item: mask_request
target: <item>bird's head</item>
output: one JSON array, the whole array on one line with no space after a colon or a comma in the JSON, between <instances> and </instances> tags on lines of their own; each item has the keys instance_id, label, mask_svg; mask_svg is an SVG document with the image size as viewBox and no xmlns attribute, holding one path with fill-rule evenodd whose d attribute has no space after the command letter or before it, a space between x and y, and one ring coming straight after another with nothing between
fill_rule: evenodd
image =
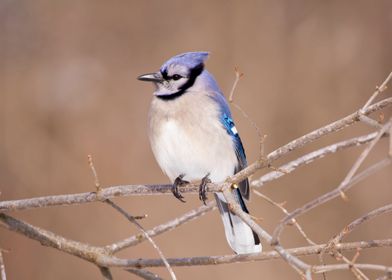
<instances>
[{"instance_id":1,"label":"bird's head","mask_svg":"<svg viewBox=\"0 0 392 280\"><path fill-rule=\"evenodd\" d=\"M154 94L158 97L165 99L169 99L177 97L193 86L197 78L204 70L204 62L208 56L208 52L189 52L174 56L164 63L158 72L146 74L139 76L137 80L153 82L157 88Z\"/></svg>"}]
</instances>

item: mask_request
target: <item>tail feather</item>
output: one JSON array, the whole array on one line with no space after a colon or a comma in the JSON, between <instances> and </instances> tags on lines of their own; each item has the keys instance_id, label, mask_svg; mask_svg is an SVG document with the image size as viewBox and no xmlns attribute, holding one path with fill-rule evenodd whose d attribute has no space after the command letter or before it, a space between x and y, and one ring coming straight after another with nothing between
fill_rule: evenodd
<instances>
[{"instance_id":1,"label":"tail feather","mask_svg":"<svg viewBox=\"0 0 392 280\"><path fill-rule=\"evenodd\" d=\"M259 238L255 232L240 218L232 213L229 209L226 201L222 193L214 193L215 197L222 219L224 227L226 237L229 244L235 253L239 254L243 254L256 253L261 252L262 248ZM235 198L245 212L249 213L238 189L233 191L233 193Z\"/></svg>"}]
</instances>

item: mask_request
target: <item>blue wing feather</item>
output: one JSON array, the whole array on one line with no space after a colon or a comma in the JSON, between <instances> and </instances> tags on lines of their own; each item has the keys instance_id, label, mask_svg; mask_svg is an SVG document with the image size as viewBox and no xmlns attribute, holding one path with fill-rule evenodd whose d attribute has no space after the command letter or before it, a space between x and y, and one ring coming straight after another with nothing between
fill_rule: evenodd
<instances>
[{"instance_id":1,"label":"blue wing feather","mask_svg":"<svg viewBox=\"0 0 392 280\"><path fill-rule=\"evenodd\" d=\"M247 162L244 148L243 147L242 142L234 123L231 117L228 112L223 111L221 117L221 121L227 132L231 137L235 145L235 150L237 157L238 163L235 172L237 172L243 169L247 166ZM240 183L240 191L243 197L247 199L249 199L249 184L247 179Z\"/></svg>"},{"instance_id":2,"label":"blue wing feather","mask_svg":"<svg viewBox=\"0 0 392 280\"><path fill-rule=\"evenodd\" d=\"M225 97L224 97L212 76L208 76L210 77L209 84L211 88L214 88L214 90L209 92L211 98L218 104L220 112L220 120L223 126L231 137L235 145L235 151L237 158L237 165L234 171L236 173L243 169L247 166L247 162L244 149L239 135L236 129L233 121L231 115L230 109ZM248 178L239 184L239 188L240 192L244 198L249 199L249 185ZM246 205L242 202L244 209L246 209ZM208 74L206 70L204 71ZM241 199L242 200L241 196L239 196Z\"/></svg>"},{"instance_id":3,"label":"blue wing feather","mask_svg":"<svg viewBox=\"0 0 392 280\"><path fill-rule=\"evenodd\" d=\"M237 157L239 161L239 167L242 169L247 166L246 156L245 153L240 137L233 121L226 113L222 113L222 122L227 132L232 138L235 145Z\"/></svg>"}]
</instances>

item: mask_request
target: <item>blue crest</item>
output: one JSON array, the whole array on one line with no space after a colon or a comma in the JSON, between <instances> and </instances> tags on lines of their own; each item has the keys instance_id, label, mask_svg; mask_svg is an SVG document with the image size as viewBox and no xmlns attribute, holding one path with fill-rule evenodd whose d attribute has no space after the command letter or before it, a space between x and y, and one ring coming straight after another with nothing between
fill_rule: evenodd
<instances>
[{"instance_id":1,"label":"blue crest","mask_svg":"<svg viewBox=\"0 0 392 280\"><path fill-rule=\"evenodd\" d=\"M207 52L186 52L188 53L183 53L175 56L171 58L162 65L161 70L162 71L163 71L168 68L169 65L181 65L185 66L189 69L192 69L204 63L204 62L208 57L209 53Z\"/></svg>"}]
</instances>

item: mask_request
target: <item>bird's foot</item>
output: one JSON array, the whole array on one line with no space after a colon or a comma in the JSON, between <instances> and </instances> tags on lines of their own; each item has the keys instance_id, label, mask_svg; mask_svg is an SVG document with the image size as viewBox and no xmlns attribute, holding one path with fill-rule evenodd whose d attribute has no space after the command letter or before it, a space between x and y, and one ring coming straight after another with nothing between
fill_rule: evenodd
<instances>
[{"instance_id":1,"label":"bird's foot","mask_svg":"<svg viewBox=\"0 0 392 280\"><path fill-rule=\"evenodd\" d=\"M208 198L206 192L206 187L208 183L211 183L211 179L210 181L209 176L210 174L208 173L207 175L202 178L201 183L199 189L199 199L204 203L202 204L206 205L206 201Z\"/></svg>"},{"instance_id":2,"label":"bird's foot","mask_svg":"<svg viewBox=\"0 0 392 280\"><path fill-rule=\"evenodd\" d=\"M174 196L182 202L187 202L182 198L184 198L181 194L179 190L179 186L180 187L189 183L188 181L183 180L184 174L180 174L175 180L173 185L172 188L172 192Z\"/></svg>"}]
</instances>

